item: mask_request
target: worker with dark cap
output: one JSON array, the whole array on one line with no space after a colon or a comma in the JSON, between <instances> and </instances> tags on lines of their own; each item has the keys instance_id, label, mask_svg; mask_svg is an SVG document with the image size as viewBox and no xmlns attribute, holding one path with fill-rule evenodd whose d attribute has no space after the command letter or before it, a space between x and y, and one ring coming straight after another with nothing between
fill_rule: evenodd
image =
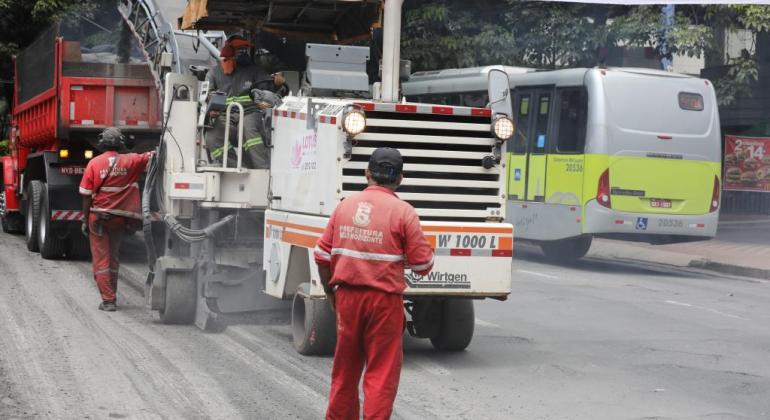
<instances>
[{"instance_id":1,"label":"worker with dark cap","mask_svg":"<svg viewBox=\"0 0 770 420\"><path fill-rule=\"evenodd\" d=\"M118 256L123 232L128 228L141 226L140 191L138 181L147 166L153 152L118 154L125 149L125 138L119 129L111 127L106 129L100 134L97 148L103 152L88 163L80 184L79 191L83 198L83 222L81 227L84 234L89 237L92 256L93 275L102 299L99 309L106 311L115 311L119 263Z\"/></svg>"},{"instance_id":2,"label":"worker with dark cap","mask_svg":"<svg viewBox=\"0 0 770 420\"><path fill-rule=\"evenodd\" d=\"M220 52L220 65L207 74L210 92L219 91L227 95L226 103L239 102L244 109L243 126L243 149L246 158L244 166L254 169L267 169L270 165L268 150L264 140L268 134L265 128L264 110L279 105L280 98L271 92L257 89L257 82L271 79L275 88L279 88L284 85L285 79L281 74L268 75L252 62L246 51L254 45L242 37L235 35L228 38ZM222 113L211 121L211 128L206 131L205 138L206 145L213 159L221 162L224 152L226 116ZM228 167L234 167L237 161L238 129L239 115L238 110L235 106L231 111L229 141L231 145L228 155ZM254 95L259 96L256 101Z\"/></svg>"},{"instance_id":3,"label":"worker with dark cap","mask_svg":"<svg viewBox=\"0 0 770 420\"><path fill-rule=\"evenodd\" d=\"M417 213L411 205L399 199L395 193L402 180L403 161L400 152L391 148L378 148L372 153L365 175L369 185L366 189L345 199L335 209L314 251L321 282L337 318L337 340L332 371L332 382L326 419L359 419L359 384L364 366L364 419L386 419L390 417L397 392L403 357L402 340L404 325L403 293L405 289L404 271L407 266L418 275L427 275L433 267L433 250L422 233Z\"/></svg>"}]
</instances>

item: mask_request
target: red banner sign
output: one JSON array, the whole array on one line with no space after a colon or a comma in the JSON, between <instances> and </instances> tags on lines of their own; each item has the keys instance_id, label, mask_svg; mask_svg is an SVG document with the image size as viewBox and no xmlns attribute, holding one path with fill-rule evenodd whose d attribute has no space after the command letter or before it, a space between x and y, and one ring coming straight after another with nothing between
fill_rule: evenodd
<instances>
[{"instance_id":1,"label":"red banner sign","mask_svg":"<svg viewBox=\"0 0 770 420\"><path fill-rule=\"evenodd\" d=\"M724 171L724 190L770 192L770 138L758 137L746 137L726 135L725 140Z\"/></svg>"}]
</instances>

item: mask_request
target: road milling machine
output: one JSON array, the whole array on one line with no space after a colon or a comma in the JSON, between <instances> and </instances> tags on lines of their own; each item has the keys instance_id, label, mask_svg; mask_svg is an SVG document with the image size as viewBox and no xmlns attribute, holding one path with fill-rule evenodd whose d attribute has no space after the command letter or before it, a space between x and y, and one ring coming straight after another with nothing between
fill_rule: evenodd
<instances>
[{"instance_id":1,"label":"road milling machine","mask_svg":"<svg viewBox=\"0 0 770 420\"><path fill-rule=\"evenodd\" d=\"M280 105L265 112L271 169L249 169L243 150L243 126L238 124L235 137L225 141L225 149L234 148L236 160L217 163L203 141L212 108L229 115L244 113L240 103L225 103L217 92L210 92L201 67L183 68L179 45L169 41L175 34L150 1L122 0L121 13L142 44L162 94L163 132L158 152L148 172L144 197L145 233L151 265L146 291L147 304L166 323L194 323L203 329L210 328L220 314L291 307L294 346L301 354L329 354L335 346L335 315L327 303L312 252L336 204L366 187L364 173L371 151L383 146L398 148L404 157L404 181L397 194L416 208L426 236L435 249L434 271L424 277L405 271L405 304L410 335L429 339L438 350L463 350L471 343L474 327L474 299L506 299L511 290L513 232L511 224L503 223L506 197L504 162L506 140L512 136L508 79L503 71L490 75L490 107L480 108L429 105L399 101L401 63L399 50L402 0L374 1L302 1L190 0L180 23L183 30L223 30L245 36L258 45L251 51L277 53L284 63L300 63L302 68L284 72L290 86ZM373 49L342 44L370 37L373 28L382 28L381 81L370 82L367 66ZM157 213L162 222L150 221Z\"/></svg>"}]
</instances>

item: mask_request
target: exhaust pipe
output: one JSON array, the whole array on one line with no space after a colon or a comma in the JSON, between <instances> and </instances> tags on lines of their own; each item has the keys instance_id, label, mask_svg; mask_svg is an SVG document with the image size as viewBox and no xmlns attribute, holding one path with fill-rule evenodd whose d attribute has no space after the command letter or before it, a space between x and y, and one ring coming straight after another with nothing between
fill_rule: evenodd
<instances>
[{"instance_id":1,"label":"exhaust pipe","mask_svg":"<svg viewBox=\"0 0 770 420\"><path fill-rule=\"evenodd\" d=\"M398 102L399 90L401 20L401 15L403 0L386 0L384 6L383 52L382 67L382 101L393 103Z\"/></svg>"}]
</instances>

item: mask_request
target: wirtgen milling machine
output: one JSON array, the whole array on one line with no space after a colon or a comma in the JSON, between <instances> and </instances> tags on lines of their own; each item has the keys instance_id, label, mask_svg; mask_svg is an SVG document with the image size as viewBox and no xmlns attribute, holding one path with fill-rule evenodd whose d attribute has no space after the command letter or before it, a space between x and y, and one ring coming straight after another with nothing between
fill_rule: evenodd
<instances>
[{"instance_id":1,"label":"wirtgen milling machine","mask_svg":"<svg viewBox=\"0 0 770 420\"><path fill-rule=\"evenodd\" d=\"M222 104L221 95L209 91L202 67L183 68L184 57L169 25L163 21L152 2L123 1L121 14L143 44L163 96L164 133L153 165L149 171L144 203L146 218L145 234L153 263L147 289L147 301L165 323L194 323L206 329L218 314L278 308L291 300L294 346L303 354L331 353L335 342L335 322L321 285L312 250L338 202L366 187L364 172L371 151L383 146L398 148L404 157L404 181L397 194L416 208L424 231L436 252L434 271L424 278L406 271L405 303L411 335L430 339L438 349L462 350L471 342L474 326L473 299L505 299L511 290L513 227L505 222L505 142L513 134L507 76L502 72L490 73L490 108L439 106L399 101L401 1L189 1L180 29L196 30L219 29L244 35L257 44L256 53L270 51L300 72L285 71L291 91L279 106L265 111L272 169L248 169L241 150L242 134L224 143L236 149L236 162L215 163L202 141L212 109L229 114L243 112L239 103ZM366 66L376 48L310 43L306 40L348 41L378 33L382 27L381 82L371 83ZM157 212L164 223L151 222ZM197 48L211 47L203 42Z\"/></svg>"}]
</instances>

